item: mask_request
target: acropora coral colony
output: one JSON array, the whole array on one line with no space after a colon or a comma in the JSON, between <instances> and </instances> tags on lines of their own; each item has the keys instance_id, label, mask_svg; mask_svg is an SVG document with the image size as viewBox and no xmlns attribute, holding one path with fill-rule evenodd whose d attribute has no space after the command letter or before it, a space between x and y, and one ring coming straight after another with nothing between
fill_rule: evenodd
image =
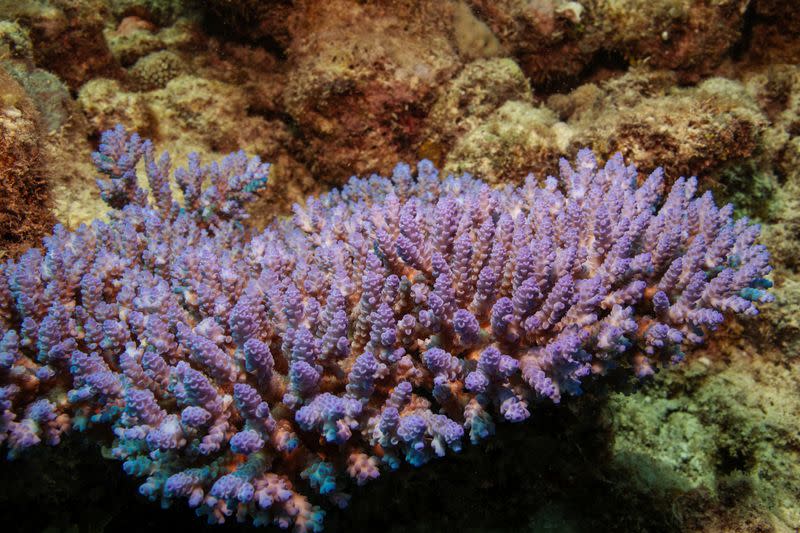
<instances>
[{"instance_id":1,"label":"acropora coral colony","mask_svg":"<svg viewBox=\"0 0 800 533\"><path fill-rule=\"evenodd\" d=\"M617 154L600 168L590 150L578 152L575 168L562 159L559 179L528 177L520 187L493 188L468 175L441 179L431 162L396 166L391 177L352 178L346 186L294 208L294 216L253 235L243 223L246 205L266 183L269 166L238 152L205 167L195 155L172 175L183 200L173 198L169 155L155 159L152 144L120 127L105 133L94 159L102 198L113 208L108 219L70 232L58 225L44 245L0 266L0 433L11 459L40 442L56 445L64 432L98 426L113 429L113 453L128 474L142 478L140 493L165 505L182 498L214 524L235 513L237 520L305 531L321 531L324 512L305 495L320 494L339 506L347 505L346 477L361 485L406 461L416 466L491 436L497 421L522 422L539 403L581 393L581 382L616 367L645 377L659 365L677 362L730 315L755 315L756 304L771 301L768 252L756 242L760 228L743 218L734 221L732 205L717 208L710 192L696 198L697 179L678 178L667 193L660 168L644 179ZM150 192L139 187L136 168L142 158Z\"/></svg>"}]
</instances>

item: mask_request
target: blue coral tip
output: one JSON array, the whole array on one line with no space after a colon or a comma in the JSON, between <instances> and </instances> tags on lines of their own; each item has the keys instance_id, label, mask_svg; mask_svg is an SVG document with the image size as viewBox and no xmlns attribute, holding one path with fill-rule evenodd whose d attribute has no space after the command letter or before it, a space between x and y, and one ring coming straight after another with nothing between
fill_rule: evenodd
<instances>
[{"instance_id":1,"label":"blue coral tip","mask_svg":"<svg viewBox=\"0 0 800 533\"><path fill-rule=\"evenodd\" d=\"M752 284L752 286L757 288L764 289L768 289L772 287L773 287L773 282L767 279L763 278L759 278L755 280L754 280Z\"/></svg>"},{"instance_id":2,"label":"blue coral tip","mask_svg":"<svg viewBox=\"0 0 800 533\"><path fill-rule=\"evenodd\" d=\"M743 298L750 301L759 301L762 295L762 291L755 288L749 287L741 290L739 294Z\"/></svg>"}]
</instances>

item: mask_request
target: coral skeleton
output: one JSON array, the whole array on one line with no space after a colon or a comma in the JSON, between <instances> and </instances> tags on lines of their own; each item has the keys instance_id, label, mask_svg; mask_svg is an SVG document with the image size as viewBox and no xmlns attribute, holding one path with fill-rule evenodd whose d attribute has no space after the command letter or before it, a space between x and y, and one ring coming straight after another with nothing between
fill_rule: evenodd
<instances>
[{"instance_id":1,"label":"coral skeleton","mask_svg":"<svg viewBox=\"0 0 800 533\"><path fill-rule=\"evenodd\" d=\"M522 185L493 188L469 175L441 177L430 161L397 166L390 177L352 178L344 187L294 208L294 214L257 233L247 228L245 206L266 184L269 166L238 152L207 166L194 155L173 174L168 154L156 158L152 144L120 127L105 133L94 159L102 198L113 208L108 219L69 231L58 225L38 248L0 266L0 439L12 459L39 443L57 445L65 432L107 428L113 454L127 474L141 478L140 493L165 505L183 499L214 524L229 519L304 531L322 530L325 500L342 507L348 503L347 485L362 485L405 462L417 466L492 436L497 422L522 423L538 405L582 393L582 385L615 369L646 377L661 366L677 363L730 316L758 314L757 304L769 302L769 255L758 239L759 226L733 216L733 206L717 207L710 192L696 197L697 179L680 177L668 188L660 168L644 177L618 153L600 167L589 149L578 152L574 167L562 159L559 178L529 176ZM137 170L144 168L149 187L143 188Z\"/></svg>"}]
</instances>

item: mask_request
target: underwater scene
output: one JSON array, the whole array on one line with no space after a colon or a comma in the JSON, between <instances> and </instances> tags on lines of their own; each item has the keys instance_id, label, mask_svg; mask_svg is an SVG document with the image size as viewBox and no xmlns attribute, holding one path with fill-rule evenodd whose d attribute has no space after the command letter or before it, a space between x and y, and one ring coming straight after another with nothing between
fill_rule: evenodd
<instances>
[{"instance_id":1,"label":"underwater scene","mask_svg":"<svg viewBox=\"0 0 800 533\"><path fill-rule=\"evenodd\" d=\"M0 529L5 532L94 533L170 531L563 533L602 532L800 532L800 2L791 0L0 0Z\"/></svg>"}]
</instances>

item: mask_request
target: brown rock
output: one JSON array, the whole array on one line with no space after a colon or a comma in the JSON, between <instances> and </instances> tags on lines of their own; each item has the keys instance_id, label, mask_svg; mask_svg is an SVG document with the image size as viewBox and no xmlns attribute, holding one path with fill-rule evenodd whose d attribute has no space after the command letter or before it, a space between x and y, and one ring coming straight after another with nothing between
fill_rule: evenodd
<instances>
[{"instance_id":1,"label":"brown rock","mask_svg":"<svg viewBox=\"0 0 800 533\"><path fill-rule=\"evenodd\" d=\"M18 21L28 29L34 46L34 59L37 65L57 75L73 90L77 90L83 83L97 76L119 76L120 72L103 36L103 29L107 12L105 4L99 0L50 0L42 3L24 2L15 3L9 8L3 10L2 14Z\"/></svg>"},{"instance_id":2,"label":"brown rock","mask_svg":"<svg viewBox=\"0 0 800 533\"><path fill-rule=\"evenodd\" d=\"M476 60L466 65L458 75L452 79L433 106L428 117L425 138L420 150L420 155L441 164L445 154L451 150L455 141L476 127L505 103L511 100L532 103L532 92L527 80L519 67L513 60L506 58Z\"/></svg>"},{"instance_id":3,"label":"brown rock","mask_svg":"<svg viewBox=\"0 0 800 533\"><path fill-rule=\"evenodd\" d=\"M618 151L642 169L651 169L661 165L670 179L685 175L708 176L726 166L757 155L767 123L766 119L740 83L720 78L712 78L695 87L683 89L670 89L669 78L674 74L634 71L598 87L592 84L578 88L567 96L552 96L547 103L557 110L573 131L568 152L573 153L582 147L592 147L601 158Z\"/></svg>"},{"instance_id":4,"label":"brown rock","mask_svg":"<svg viewBox=\"0 0 800 533\"><path fill-rule=\"evenodd\" d=\"M298 128L302 141L300 155L315 176L339 182L351 175L378 171L387 172L400 160L415 160L417 147L425 120L442 84L450 78L460 63L449 34L452 19L446 3L435 1L412 2L408 0L374 3L362 3L349 0L336 0L329 2L300 2L292 22L293 38L289 53L288 82L283 95L284 106Z\"/></svg>"},{"instance_id":5,"label":"brown rock","mask_svg":"<svg viewBox=\"0 0 800 533\"><path fill-rule=\"evenodd\" d=\"M609 0L468 0L476 16L487 23L504 47L519 60L523 69L535 85L550 84L558 80L573 79L604 63L629 64L646 63L654 67L674 69L684 81L695 81L718 65L740 37L748 0L693 1Z\"/></svg>"},{"instance_id":6,"label":"brown rock","mask_svg":"<svg viewBox=\"0 0 800 533\"><path fill-rule=\"evenodd\" d=\"M37 240L52 227L53 219L49 209L51 204L48 184L41 174L39 114L20 85L0 67L0 258L15 254Z\"/></svg>"}]
</instances>

